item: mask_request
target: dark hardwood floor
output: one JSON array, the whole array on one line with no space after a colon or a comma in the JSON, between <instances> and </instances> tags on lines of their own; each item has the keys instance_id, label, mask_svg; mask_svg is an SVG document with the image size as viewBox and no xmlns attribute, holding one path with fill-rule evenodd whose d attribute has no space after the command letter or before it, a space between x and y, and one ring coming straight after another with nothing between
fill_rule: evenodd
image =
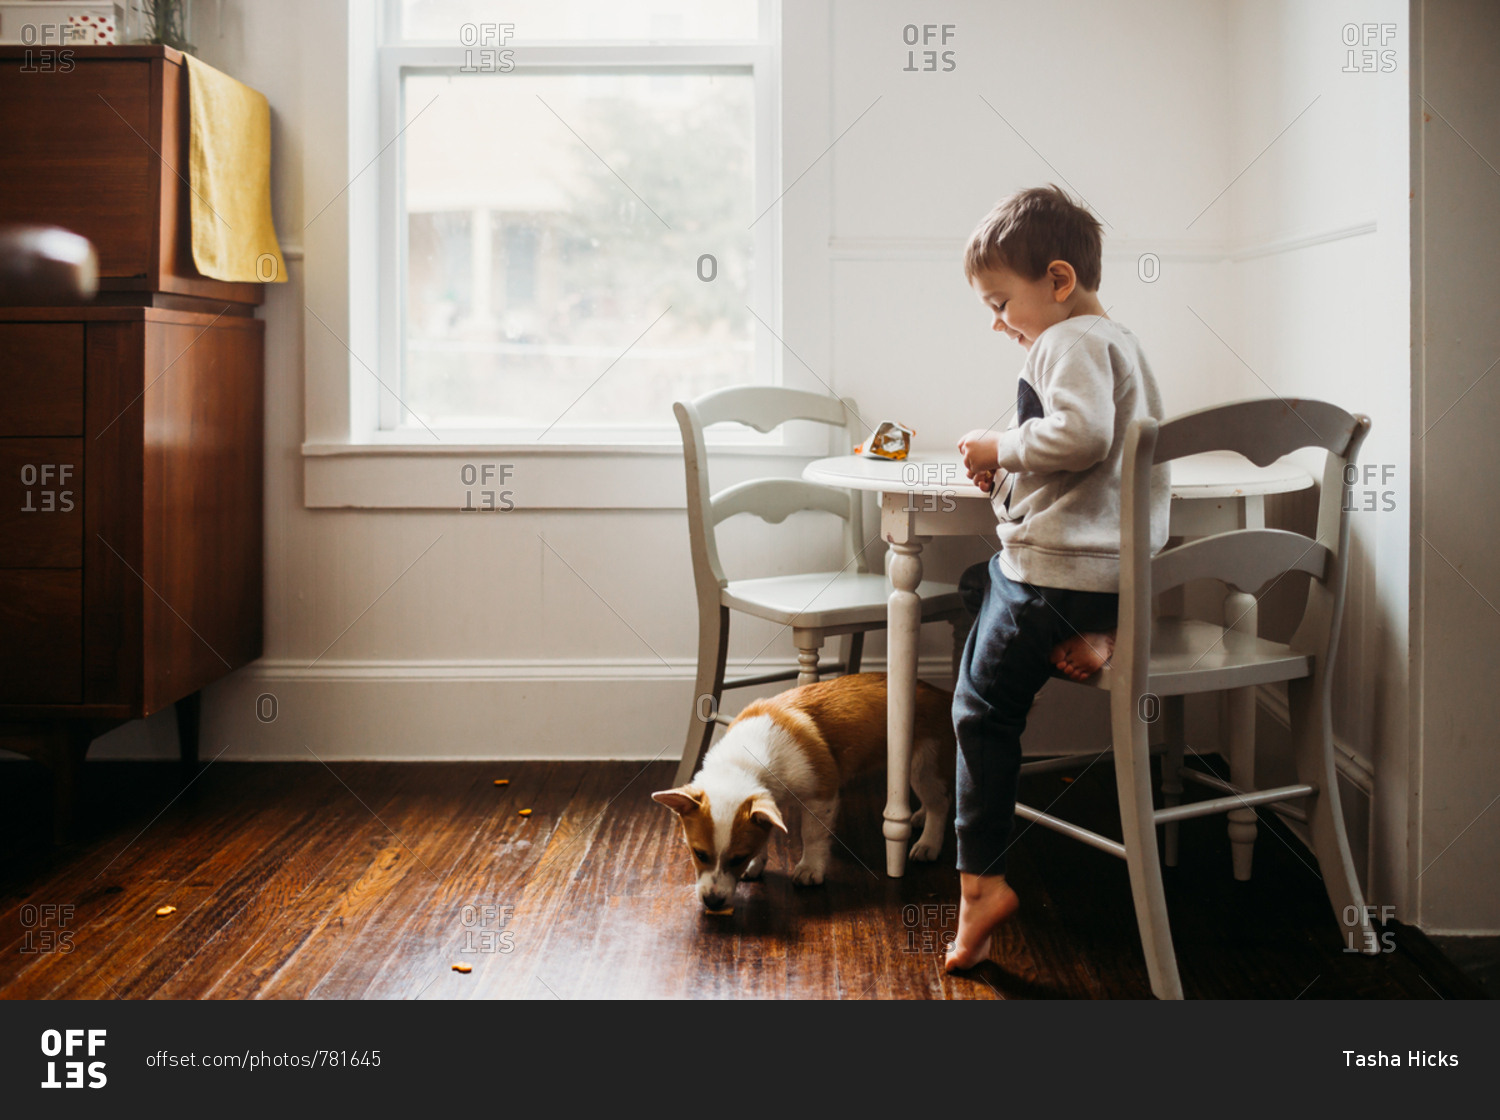
<instances>
[{"instance_id":1,"label":"dark hardwood floor","mask_svg":"<svg viewBox=\"0 0 1500 1120\"><path fill-rule=\"evenodd\" d=\"M1012 848L1010 874L1024 907L996 942L993 962L967 977L948 977L940 969L944 937L955 925L957 894L951 833L938 865L915 864L901 882L884 878L880 780L852 790L840 821L832 877L823 888L793 888L786 850L777 851L762 883L741 885L732 917L705 916L697 902L676 820L647 796L670 783L673 763L213 764L182 796L175 764L91 762L84 767L85 830L71 846L45 847L47 775L33 763L0 763L0 998L416 998L737 997L764 998L1134 998L1150 996L1123 862L1041 829L1030 828ZM1349 953L1306 851L1264 815L1253 882L1233 882L1221 818L1183 824L1183 865L1166 873L1169 903L1185 989L1191 998L1455 998L1480 993L1415 930L1393 927L1393 951L1371 958ZM1022 797L1118 835L1108 760L1070 783L1053 774L1026 779Z\"/></svg>"}]
</instances>

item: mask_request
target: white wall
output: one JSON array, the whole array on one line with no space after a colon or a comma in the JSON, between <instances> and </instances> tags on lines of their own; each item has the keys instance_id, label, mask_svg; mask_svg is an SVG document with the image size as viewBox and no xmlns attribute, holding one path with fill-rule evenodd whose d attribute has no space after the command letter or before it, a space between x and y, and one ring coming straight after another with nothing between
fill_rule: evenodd
<instances>
[{"instance_id":1,"label":"white wall","mask_svg":"<svg viewBox=\"0 0 1500 1120\"><path fill-rule=\"evenodd\" d=\"M1419 64L1413 108L1413 321L1417 339L1414 362L1412 451L1420 500L1411 535L1414 730L1422 748L1412 767L1409 881L1419 922L1434 932L1471 933L1500 931L1500 765L1495 729L1500 722L1500 699L1494 686L1500 607L1500 514L1494 492L1500 389L1493 367L1500 356L1500 315L1496 309L1494 263L1500 255L1500 80L1500 7L1475 0L1420 0L1412 5Z\"/></svg>"},{"instance_id":2,"label":"white wall","mask_svg":"<svg viewBox=\"0 0 1500 1120\"><path fill-rule=\"evenodd\" d=\"M340 348L303 309L309 303L328 320L348 271L325 259L349 220L350 192L302 228L374 154L345 136L368 107L338 105L341 3L225 0L223 35L215 35L212 6L202 6L194 33L205 59L266 93L273 109L273 206L293 276L267 295L267 638L263 660L207 690L204 754L248 758L351 757L647 757L680 749L696 643L684 520L679 512L518 511L489 521L436 512L310 511L302 506L303 362ZM1172 409L1211 401L1232 362L1204 332L1183 331L1178 295L1215 286L1227 217L1215 213L1186 234L1180 227L1222 184L1228 156L1220 125L1226 112L1224 10L1191 3L1089 4L1081 40L1076 15L1030 16L1030 42L1073 37L1082 83L1057 83L1039 52L1021 50L1011 27L1028 6L789 3L786 8L784 114L785 181L791 181L878 94L882 102L783 199L786 283L784 337L827 381L861 398L861 411L907 419L925 446L942 446L1009 406L1007 378L1020 362L990 335L962 280L957 256L965 234L994 199L1016 187L1065 175L1112 222L1105 300L1151 344ZM747 573L827 566L836 554L837 530L810 517L773 530L733 523L725 552ZM902 74L904 24L956 22L958 70L951 74ZM170 752L173 721L166 713L115 732L95 747L96 756ZM739 619L730 661L791 664L790 635ZM950 576L986 550L935 546L928 573ZM1159 284L1135 280L1134 257L1150 249L1168 262ZM940 626L927 635L926 663L940 676L948 644ZM1065 724L1084 746L1104 741L1102 707L1094 724ZM348 147L341 182L326 157L304 165L303 153ZM979 99L981 93L1058 169L1054 172ZM262 692L279 701L274 724L254 718ZM817 385L789 358L788 380ZM1032 735L1048 735L1043 702ZM348 307L353 326L369 312Z\"/></svg>"},{"instance_id":3,"label":"white wall","mask_svg":"<svg viewBox=\"0 0 1500 1120\"><path fill-rule=\"evenodd\" d=\"M1241 356L1234 395L1308 396L1327 399L1373 419L1360 459L1379 471L1368 488L1375 492L1375 511L1351 513L1350 579L1343 635L1336 664L1334 728L1351 783L1343 786L1356 854L1368 858L1367 888L1374 902L1396 904L1407 918L1408 670L1407 582L1411 504L1407 85L1410 78L1409 24L1403 0L1236 1L1229 11L1233 50L1233 170L1249 167L1225 196L1241 257L1233 266L1227 294L1239 311L1226 339ZM1350 73L1344 27L1375 25L1376 49L1394 51L1394 71ZM1302 606L1300 594L1282 594L1262 613L1265 633L1289 632L1290 619ZM1266 780L1275 780L1282 736L1267 718L1260 753ZM1292 527L1311 528L1311 497L1277 503L1277 512ZM1352 506L1362 509L1367 487L1359 482Z\"/></svg>"}]
</instances>

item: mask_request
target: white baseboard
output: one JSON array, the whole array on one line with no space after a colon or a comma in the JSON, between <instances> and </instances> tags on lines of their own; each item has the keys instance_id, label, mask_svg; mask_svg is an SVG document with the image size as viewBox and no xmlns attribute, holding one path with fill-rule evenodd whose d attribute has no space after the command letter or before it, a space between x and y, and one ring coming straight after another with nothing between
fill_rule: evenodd
<instances>
[{"instance_id":1,"label":"white baseboard","mask_svg":"<svg viewBox=\"0 0 1500 1120\"><path fill-rule=\"evenodd\" d=\"M687 734L696 664L688 658L578 661L320 661L262 660L205 689L200 754L206 759L269 761L638 760L679 758ZM1030 754L1099 750L1109 739L1107 695L1063 685L1044 689L1033 709L1022 745ZM95 742L90 758L175 758L176 720L170 709L124 726ZM942 687L951 687L951 658L937 655L920 659L919 676ZM728 692L724 708L732 714L752 699L791 687L790 681ZM792 663L730 662L729 678L790 669ZM863 667L869 671L885 671L884 659L872 658Z\"/></svg>"},{"instance_id":2,"label":"white baseboard","mask_svg":"<svg viewBox=\"0 0 1500 1120\"><path fill-rule=\"evenodd\" d=\"M1374 773L1371 764L1351 747L1334 735L1335 762L1340 775L1368 797L1373 797ZM1273 719L1283 728L1289 730L1291 725L1289 707L1284 688L1270 685L1261 685L1256 687L1256 700L1259 711Z\"/></svg>"},{"instance_id":3,"label":"white baseboard","mask_svg":"<svg viewBox=\"0 0 1500 1120\"><path fill-rule=\"evenodd\" d=\"M689 658L642 658L533 660L513 659L338 661L320 661L312 664L292 659L262 659L242 671L265 682L299 682L361 681L371 683L410 683L416 681L479 682L646 681L677 681L690 684L695 678L696 662ZM795 670L796 664L788 662L730 660L725 669L728 678ZM918 672L921 678L946 680L951 674L951 659L930 655L919 660ZM885 672L885 659L866 657L861 668L867 672ZM835 645L823 650L825 661L836 656Z\"/></svg>"},{"instance_id":4,"label":"white baseboard","mask_svg":"<svg viewBox=\"0 0 1500 1120\"><path fill-rule=\"evenodd\" d=\"M687 734L696 664L689 659L646 659L580 661L324 661L260 660L205 689L200 754L205 759L272 761L309 760L434 761L500 759L646 760L679 756ZM173 758L177 752L175 718L170 709L126 725L95 741L90 758ZM732 713L752 699L791 687L791 681L728 692L725 708ZM933 656L918 663L921 676L947 686L951 661ZM792 669L791 663L729 664L730 678ZM864 668L883 672L883 660L871 659Z\"/></svg>"}]
</instances>

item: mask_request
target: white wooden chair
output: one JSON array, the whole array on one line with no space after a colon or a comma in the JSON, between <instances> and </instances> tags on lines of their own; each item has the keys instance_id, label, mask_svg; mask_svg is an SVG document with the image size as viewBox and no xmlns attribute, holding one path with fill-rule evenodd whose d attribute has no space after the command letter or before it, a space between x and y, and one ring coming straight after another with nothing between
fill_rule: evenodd
<instances>
[{"instance_id":1,"label":"white wooden chair","mask_svg":"<svg viewBox=\"0 0 1500 1120\"><path fill-rule=\"evenodd\" d=\"M1122 478L1120 605L1117 638L1111 663L1084 684L1110 691L1112 735L1123 835L1123 844L1021 804L1016 815L1126 859L1152 990L1159 998L1183 998L1158 862L1156 825L1166 826L1168 851L1175 851L1177 821L1301 799L1302 807L1280 806L1279 811L1305 822L1334 913L1364 952L1377 947L1348 846L1337 789L1329 693L1344 597L1349 529L1343 499L1345 467L1354 463L1371 422L1322 401L1265 399L1205 409L1167 421L1137 420L1128 429ZM1202 538L1151 556L1149 495L1152 466L1210 450L1235 450L1260 467L1307 445L1326 449L1315 539L1278 529L1241 529ZM1287 681L1297 783L1265 790L1242 789L1183 764L1182 697L1189 693L1237 689ZM1291 570L1312 576L1301 623L1285 645L1196 619L1152 617L1153 596L1197 579L1215 579L1251 595ZM1153 807L1148 731L1160 711L1167 737L1162 762L1164 809ZM1223 796L1180 804L1183 779L1207 786ZM1060 758L1022 765L1022 772L1060 768Z\"/></svg>"},{"instance_id":2,"label":"white wooden chair","mask_svg":"<svg viewBox=\"0 0 1500 1120\"><path fill-rule=\"evenodd\" d=\"M817 682L821 672L859 672L864 632L885 628L890 588L884 575L870 572L863 526L862 493L793 479L773 478L744 481L711 495L703 429L720 422L741 422L765 434L794 419L834 426L844 447L851 447L849 427L858 414L852 402L816 393L772 387L735 387L712 392L673 407L683 436L689 533L699 616L699 647L693 708L676 781L680 785L690 780L711 739L715 722L731 722L717 711L723 690L795 679L799 685ZM844 519L845 563L840 570L728 581L719 561L715 526L735 514L750 513L769 523L781 523L789 514L803 510L824 511ZM724 680L731 609L791 628L798 653L799 669ZM932 582L921 585L923 621L950 620L966 634L966 617L955 585ZM829 636L842 636L840 660L819 666L820 648ZM713 697L710 711L701 710L705 696Z\"/></svg>"}]
</instances>

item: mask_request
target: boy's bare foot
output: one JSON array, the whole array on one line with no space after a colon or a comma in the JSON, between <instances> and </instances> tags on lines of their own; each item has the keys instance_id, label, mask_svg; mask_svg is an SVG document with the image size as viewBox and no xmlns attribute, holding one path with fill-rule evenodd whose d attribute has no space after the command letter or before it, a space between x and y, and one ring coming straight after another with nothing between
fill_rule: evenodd
<instances>
[{"instance_id":1,"label":"boy's bare foot","mask_svg":"<svg viewBox=\"0 0 1500 1120\"><path fill-rule=\"evenodd\" d=\"M992 933L1017 911L1020 899L1003 876L961 873L961 901L956 939L946 955L944 966L948 972L973 968L987 960L990 954Z\"/></svg>"},{"instance_id":2,"label":"boy's bare foot","mask_svg":"<svg viewBox=\"0 0 1500 1120\"><path fill-rule=\"evenodd\" d=\"M1115 641L1115 632L1076 634L1060 643L1051 652L1051 663L1068 678L1077 681L1087 680L1101 669L1108 661L1112 654Z\"/></svg>"}]
</instances>

